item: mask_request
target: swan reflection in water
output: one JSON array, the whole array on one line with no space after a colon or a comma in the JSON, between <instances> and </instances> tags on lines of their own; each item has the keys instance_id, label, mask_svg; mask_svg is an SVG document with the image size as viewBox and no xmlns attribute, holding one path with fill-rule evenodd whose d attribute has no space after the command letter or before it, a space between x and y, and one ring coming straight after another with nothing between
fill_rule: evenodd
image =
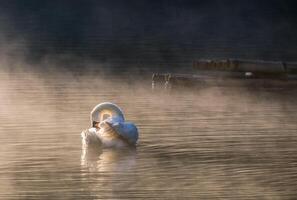
<instances>
[{"instance_id":1,"label":"swan reflection in water","mask_svg":"<svg viewBox=\"0 0 297 200\"><path fill-rule=\"evenodd\" d=\"M87 187L89 192L94 198L92 199L121 199L120 195L126 195L122 192L118 192L116 190L129 191L129 187L132 187L137 182L137 176L134 176L135 172L135 169L137 169L137 158L136 149L131 147L119 149L111 148L103 148L99 145L82 145L81 162L81 178L83 181L88 183Z\"/></svg>"},{"instance_id":2,"label":"swan reflection in water","mask_svg":"<svg viewBox=\"0 0 297 200\"><path fill-rule=\"evenodd\" d=\"M93 145L95 144L89 145L83 144L82 147L81 161L81 165L86 168L91 172L121 172L128 171L135 166L136 162L136 148L130 147L118 149L112 148L103 148L99 145Z\"/></svg>"}]
</instances>

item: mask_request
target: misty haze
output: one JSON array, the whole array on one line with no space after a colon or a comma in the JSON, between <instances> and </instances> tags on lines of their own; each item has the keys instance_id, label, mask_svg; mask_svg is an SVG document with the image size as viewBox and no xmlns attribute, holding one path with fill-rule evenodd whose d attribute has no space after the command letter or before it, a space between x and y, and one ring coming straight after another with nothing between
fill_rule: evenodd
<instances>
[{"instance_id":1,"label":"misty haze","mask_svg":"<svg viewBox=\"0 0 297 200\"><path fill-rule=\"evenodd\" d=\"M21 1L0 1L0 139L1 143L0 170L0 199L295 199L297 195L297 88L296 72L297 50L297 4L293 1L268 0L258 1L203 1L181 0L139 1L134 0L66 1ZM98 103L111 102L117 104L123 111L126 120L133 122L138 128L139 138L135 148L104 148L100 146L84 146L80 133L90 127L90 112ZM254 60L261 65L267 61L269 73L244 70ZM278 66L285 71L277 74L268 66ZM224 67L231 68L239 71L215 71Z\"/></svg>"}]
</instances>

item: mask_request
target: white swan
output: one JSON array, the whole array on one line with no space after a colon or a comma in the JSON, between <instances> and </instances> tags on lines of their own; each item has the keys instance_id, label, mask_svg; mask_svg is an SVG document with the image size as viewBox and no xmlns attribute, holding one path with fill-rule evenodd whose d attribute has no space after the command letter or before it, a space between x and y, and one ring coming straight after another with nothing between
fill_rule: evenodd
<instances>
[{"instance_id":1,"label":"white swan","mask_svg":"<svg viewBox=\"0 0 297 200\"><path fill-rule=\"evenodd\" d=\"M119 147L117 148L128 146L135 146L137 142L138 138L138 129L134 124L129 122L125 122L124 114L120 108L116 105L112 103L107 102L96 105L91 112L91 125L92 127L82 132L83 145L87 145L92 144L101 143L103 147Z\"/></svg>"}]
</instances>

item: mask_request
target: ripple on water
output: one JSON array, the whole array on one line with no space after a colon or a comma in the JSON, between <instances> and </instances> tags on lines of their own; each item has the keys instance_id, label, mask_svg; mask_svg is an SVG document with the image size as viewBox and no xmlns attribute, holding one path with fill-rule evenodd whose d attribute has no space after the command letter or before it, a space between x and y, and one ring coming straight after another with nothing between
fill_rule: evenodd
<instances>
[{"instance_id":1,"label":"ripple on water","mask_svg":"<svg viewBox=\"0 0 297 200\"><path fill-rule=\"evenodd\" d=\"M297 164L297 130L297 107L295 103L296 91L284 92L240 90L224 88L211 88L199 91L180 91L170 94L155 94L147 87L136 81L132 84L126 80L114 79L103 79L90 75L75 77L71 74L56 75L52 74L22 73L12 74L0 73L0 125L1 154L0 159L0 178L3 183L0 188L0 198L7 199L128 199L136 198L167 199L183 199L187 198L198 199L292 199L296 198L297 176L296 170ZM122 106L128 121L134 121L139 128L140 137L137 149L124 151L109 149L92 148L84 149L81 144L80 132L89 127L89 113L96 103L110 101ZM92 86L88 83L92 79Z\"/></svg>"}]
</instances>

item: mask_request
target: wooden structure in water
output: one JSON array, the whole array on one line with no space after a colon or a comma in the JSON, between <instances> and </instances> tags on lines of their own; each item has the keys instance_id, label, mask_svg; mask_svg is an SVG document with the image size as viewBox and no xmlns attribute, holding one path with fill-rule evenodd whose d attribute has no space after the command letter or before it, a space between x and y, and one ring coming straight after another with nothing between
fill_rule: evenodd
<instances>
[{"instance_id":1,"label":"wooden structure in water","mask_svg":"<svg viewBox=\"0 0 297 200\"><path fill-rule=\"evenodd\" d=\"M294 74L297 75L297 63L288 62L268 61L241 60L229 59L224 60L199 60L193 62L193 68L197 70L218 71L241 72L248 73L252 73L256 77L266 78L275 77L283 77Z\"/></svg>"},{"instance_id":2,"label":"wooden structure in water","mask_svg":"<svg viewBox=\"0 0 297 200\"><path fill-rule=\"evenodd\" d=\"M231 58L226 60L200 60L193 62L193 68L198 72L195 74L161 74L155 73L152 77L152 87L154 90L161 89L170 89L180 87L186 88L214 86L222 86L235 87L242 86L276 88L297 88L297 63L267 61L235 60Z\"/></svg>"}]
</instances>

